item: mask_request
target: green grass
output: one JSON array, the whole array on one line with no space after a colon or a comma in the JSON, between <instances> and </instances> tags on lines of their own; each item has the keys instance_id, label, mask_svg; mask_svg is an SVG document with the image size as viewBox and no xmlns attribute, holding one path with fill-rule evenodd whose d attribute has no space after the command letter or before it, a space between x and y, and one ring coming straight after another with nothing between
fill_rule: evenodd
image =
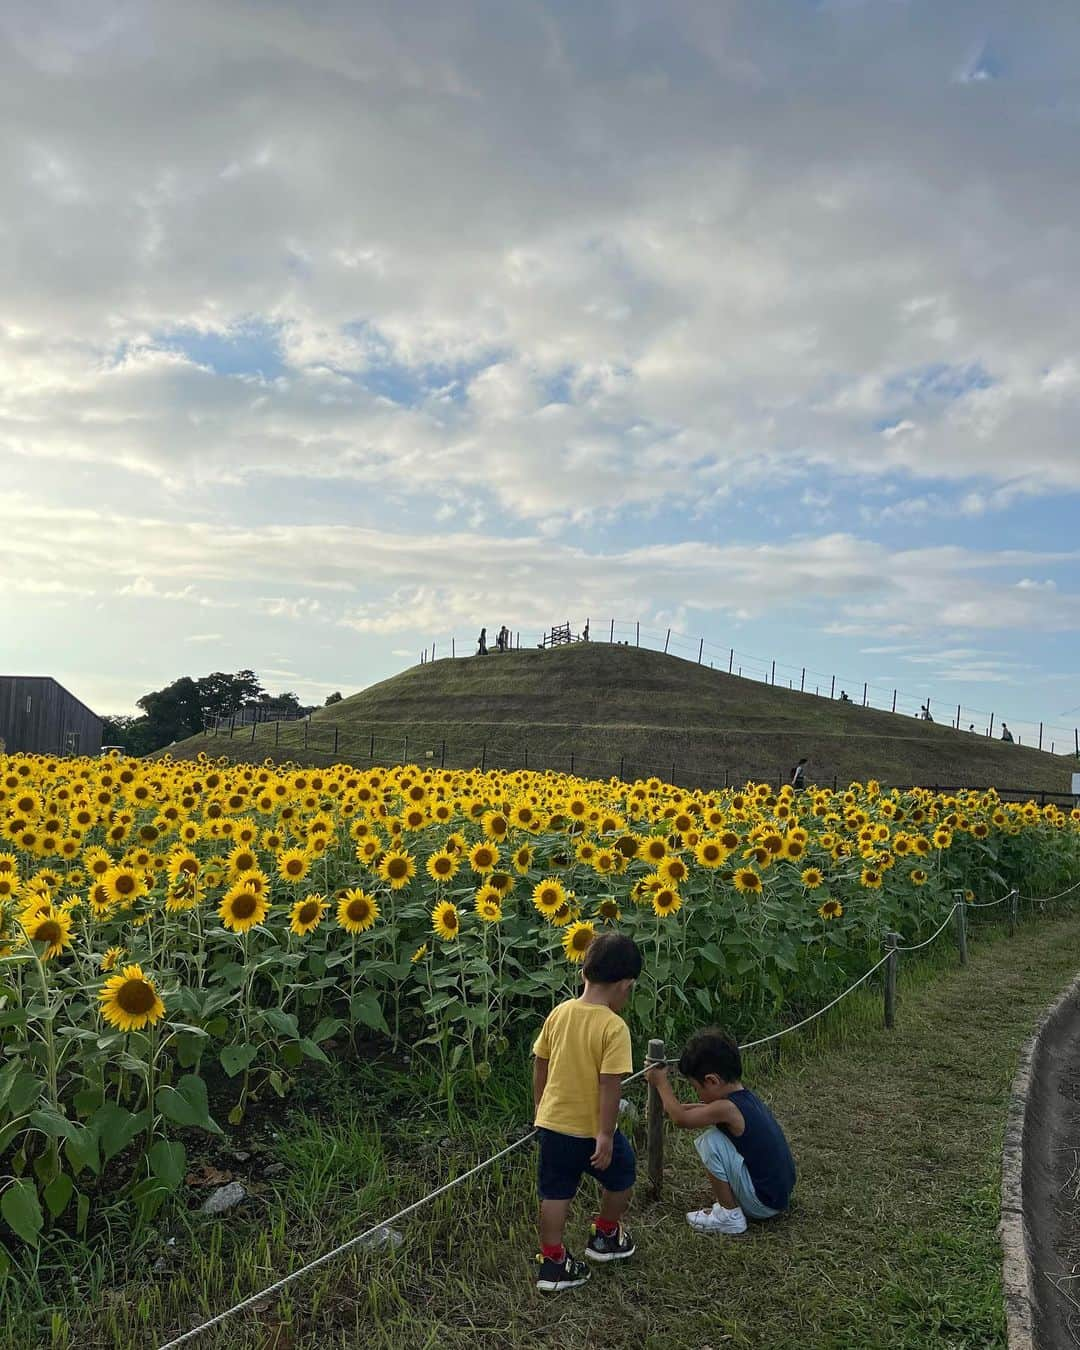
<instances>
[{"instance_id":1,"label":"green grass","mask_svg":"<svg viewBox=\"0 0 1080 1350\"><path fill-rule=\"evenodd\" d=\"M587 1289L551 1300L536 1294L530 1282L534 1205L529 1147L402 1223L406 1243L393 1253L348 1255L294 1285L282 1299L237 1318L195 1343L207 1347L381 1348L554 1347L720 1347L991 1347L1004 1345L997 1223L1000 1152L1008 1089L1019 1048L1043 1008L1075 972L1080 915L1027 922L1011 942L996 924L973 927L970 965L960 970L948 935L902 972L897 1029L880 1029L880 994L860 990L825 1018L748 1062L746 1081L764 1093L789 1133L800 1171L792 1214L734 1241L692 1236L682 1214L705 1199L689 1135L669 1133L667 1190L658 1202L640 1194L632 1212L640 1254L623 1268L597 1271ZM152 1344L256 1290L495 1151L523 1123L527 1109L526 1061L522 1055L484 1086L482 1102L458 1104L450 1122L425 1070L393 1074L377 1063L339 1066L310 1092L308 1106L264 1125L265 1160L285 1165L274 1179L255 1182L251 1204L222 1222L179 1212L136 1242L120 1220L89 1249L78 1245L43 1254L38 1288L8 1275L0 1308L5 1346L124 1347ZM168 1270L150 1274L168 1232L178 1239ZM573 1224L578 1246L589 1209L583 1198Z\"/></svg>"},{"instance_id":2,"label":"green grass","mask_svg":"<svg viewBox=\"0 0 1080 1350\"><path fill-rule=\"evenodd\" d=\"M720 786L787 775L798 757L809 756L811 780L830 785L874 777L888 784L1019 787L1061 792L1068 791L1070 760L898 715L769 686L654 651L595 643L542 652L525 650L482 658L440 660L413 668L312 715L310 726L286 724L239 730L234 737L195 737L172 748L173 755L222 754L255 761L271 756L319 765L341 760L367 765L374 735L377 762L442 762L444 741L446 766L519 767L569 769L595 777L657 775L689 786Z\"/></svg>"}]
</instances>

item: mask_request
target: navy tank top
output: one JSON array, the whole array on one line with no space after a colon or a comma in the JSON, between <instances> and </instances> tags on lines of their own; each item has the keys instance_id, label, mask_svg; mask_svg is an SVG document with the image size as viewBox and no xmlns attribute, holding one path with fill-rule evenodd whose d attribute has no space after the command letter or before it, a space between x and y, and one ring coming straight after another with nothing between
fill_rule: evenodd
<instances>
[{"instance_id":1,"label":"navy tank top","mask_svg":"<svg viewBox=\"0 0 1080 1350\"><path fill-rule=\"evenodd\" d=\"M744 1134L736 1138L725 1129L735 1148L744 1160L756 1194L763 1205L776 1210L786 1210L796 1179L795 1165L785 1135L769 1108L751 1090L741 1089L729 1095L728 1100L738 1108L745 1122Z\"/></svg>"}]
</instances>

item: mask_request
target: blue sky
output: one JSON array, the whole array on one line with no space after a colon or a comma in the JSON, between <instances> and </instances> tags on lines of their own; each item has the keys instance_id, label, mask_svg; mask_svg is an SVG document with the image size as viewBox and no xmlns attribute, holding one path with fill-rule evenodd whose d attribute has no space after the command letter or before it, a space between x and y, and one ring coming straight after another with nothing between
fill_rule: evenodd
<instances>
[{"instance_id":1,"label":"blue sky","mask_svg":"<svg viewBox=\"0 0 1080 1350\"><path fill-rule=\"evenodd\" d=\"M4 12L3 76L23 115L2 127L7 247L0 255L0 461L6 486L0 606L9 669L54 674L100 711L121 711L175 675L249 666L310 701L358 689L407 665L422 648L505 622L531 636L558 619L633 620L726 650L842 678L978 721L992 710L1030 738L1041 719L1057 742L1080 720L1080 452L1080 322L1069 299L1080 280L1080 188L1074 171L1080 29L1064 8L884 0L654 8L639 2L519 7L327 4L314 26L304 5L237 3L224 9L16 4Z\"/></svg>"}]
</instances>

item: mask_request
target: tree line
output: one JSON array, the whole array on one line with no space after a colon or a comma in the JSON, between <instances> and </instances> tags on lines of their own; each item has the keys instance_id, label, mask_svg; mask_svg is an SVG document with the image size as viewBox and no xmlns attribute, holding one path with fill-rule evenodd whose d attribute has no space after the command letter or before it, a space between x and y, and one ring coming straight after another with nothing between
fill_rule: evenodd
<instances>
[{"instance_id":1,"label":"tree line","mask_svg":"<svg viewBox=\"0 0 1080 1350\"><path fill-rule=\"evenodd\" d=\"M283 718L310 712L311 708L301 704L296 694L290 691L275 695L268 692L253 670L244 669L235 673L215 672L202 677L182 676L161 689L149 692L137 700L138 715L103 716L102 744L120 746L130 755L144 755L201 732L212 718L230 716L251 705L271 704ZM337 691L327 698L326 706L341 701L342 695Z\"/></svg>"}]
</instances>

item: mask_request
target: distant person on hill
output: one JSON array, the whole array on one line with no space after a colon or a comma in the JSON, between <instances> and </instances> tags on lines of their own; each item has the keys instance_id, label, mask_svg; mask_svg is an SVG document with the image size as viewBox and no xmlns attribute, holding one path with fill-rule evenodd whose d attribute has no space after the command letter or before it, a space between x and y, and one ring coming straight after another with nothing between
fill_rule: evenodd
<instances>
[{"instance_id":1,"label":"distant person on hill","mask_svg":"<svg viewBox=\"0 0 1080 1350\"><path fill-rule=\"evenodd\" d=\"M507 631L505 625L499 628L496 640L496 647L499 652L504 652L506 649L506 635Z\"/></svg>"},{"instance_id":2,"label":"distant person on hill","mask_svg":"<svg viewBox=\"0 0 1080 1350\"><path fill-rule=\"evenodd\" d=\"M793 769L791 775L791 787L797 791L801 791L806 787L805 773L805 767L808 761L805 757L799 760L797 764Z\"/></svg>"},{"instance_id":3,"label":"distant person on hill","mask_svg":"<svg viewBox=\"0 0 1080 1350\"><path fill-rule=\"evenodd\" d=\"M581 634L581 640L587 643L590 639L590 628L589 621L587 620Z\"/></svg>"},{"instance_id":4,"label":"distant person on hill","mask_svg":"<svg viewBox=\"0 0 1080 1350\"><path fill-rule=\"evenodd\" d=\"M974 724L970 724L968 729L969 733L975 733L976 729Z\"/></svg>"},{"instance_id":5,"label":"distant person on hill","mask_svg":"<svg viewBox=\"0 0 1080 1350\"><path fill-rule=\"evenodd\" d=\"M633 1147L617 1127L622 1078L632 1070L630 1031L620 1014L641 971L643 958L632 940L624 934L609 932L593 938L586 951L583 966L584 988L580 996L561 1003L547 1017L533 1047L534 1120L539 1140L540 1243L536 1288L543 1293L563 1292L584 1284L589 1277L588 1263L575 1259L563 1244L568 1211L585 1173L601 1186L601 1201L584 1254L591 1260L604 1263L629 1257L635 1250L634 1240L622 1223L637 1175Z\"/></svg>"},{"instance_id":6,"label":"distant person on hill","mask_svg":"<svg viewBox=\"0 0 1080 1350\"><path fill-rule=\"evenodd\" d=\"M850 703L851 701L845 690L842 689L840 695L839 701L843 703Z\"/></svg>"},{"instance_id":7,"label":"distant person on hill","mask_svg":"<svg viewBox=\"0 0 1080 1350\"><path fill-rule=\"evenodd\" d=\"M1014 743L1014 738L1006 723L1003 722L1001 740L1008 743Z\"/></svg>"},{"instance_id":8,"label":"distant person on hill","mask_svg":"<svg viewBox=\"0 0 1080 1350\"><path fill-rule=\"evenodd\" d=\"M478 641L478 655L484 655L488 654L486 631L486 626L481 629Z\"/></svg>"},{"instance_id":9,"label":"distant person on hill","mask_svg":"<svg viewBox=\"0 0 1080 1350\"><path fill-rule=\"evenodd\" d=\"M930 712L928 703L921 706L919 717L923 720L929 722L933 722L934 720Z\"/></svg>"},{"instance_id":10,"label":"distant person on hill","mask_svg":"<svg viewBox=\"0 0 1080 1350\"><path fill-rule=\"evenodd\" d=\"M767 1106L741 1083L742 1063L738 1045L722 1031L714 1028L695 1033L686 1044L679 1062L679 1071L690 1080L700 1101L686 1106L678 1100L669 1082L666 1066L658 1065L648 1068L646 1078L659 1094L665 1112L676 1126L687 1129L706 1127L696 1140L696 1148L709 1177L714 1204L686 1215L689 1225L698 1233L736 1235L746 1232L748 1217L764 1221L787 1209L796 1179L795 1165L784 1132Z\"/></svg>"}]
</instances>

